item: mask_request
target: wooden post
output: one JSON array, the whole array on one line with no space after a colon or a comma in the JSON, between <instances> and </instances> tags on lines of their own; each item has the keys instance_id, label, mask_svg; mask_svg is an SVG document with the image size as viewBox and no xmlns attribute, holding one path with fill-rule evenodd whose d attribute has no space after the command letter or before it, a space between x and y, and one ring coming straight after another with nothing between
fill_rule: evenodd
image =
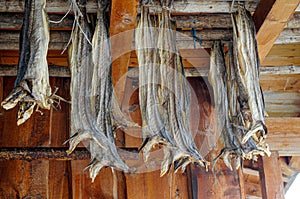
<instances>
[{"instance_id":1,"label":"wooden post","mask_svg":"<svg viewBox=\"0 0 300 199\"><path fill-rule=\"evenodd\" d=\"M240 170L234 170L232 171L226 167L222 160L216 162L213 173L210 169L207 173L204 168L198 168L194 166L191 167L192 191L193 198L218 199L244 199L245 197L243 174ZM212 161L221 150L221 145L219 142L219 136L215 134L214 125L217 117L213 108L208 87L203 79L193 77L195 78L189 78L189 82L195 92L196 97L192 98L192 108L194 103L199 103L199 116L198 132L203 132L195 134L195 141L200 150L201 155L205 156L208 161ZM193 118L192 125L195 121L196 115L195 111L191 109L191 118ZM197 102L193 102L196 98Z\"/></svg>"},{"instance_id":2,"label":"wooden post","mask_svg":"<svg viewBox=\"0 0 300 199\"><path fill-rule=\"evenodd\" d=\"M138 1L136 0L128 1L124 1L112 0L111 5L110 28L111 44L112 62L113 60L112 67L112 81L115 87L117 85L115 92L117 96L119 104L121 104L124 93L125 85L126 78L122 77L127 74L130 57L132 42L134 35L134 30L136 22L136 18L138 6Z\"/></svg>"},{"instance_id":3,"label":"wooden post","mask_svg":"<svg viewBox=\"0 0 300 199\"><path fill-rule=\"evenodd\" d=\"M259 174L261 183L262 197L264 199L284 199L284 189L283 185L281 168L279 160L279 156L277 151L273 151L270 157L265 156L263 157L259 157L258 165L259 167Z\"/></svg>"}]
</instances>

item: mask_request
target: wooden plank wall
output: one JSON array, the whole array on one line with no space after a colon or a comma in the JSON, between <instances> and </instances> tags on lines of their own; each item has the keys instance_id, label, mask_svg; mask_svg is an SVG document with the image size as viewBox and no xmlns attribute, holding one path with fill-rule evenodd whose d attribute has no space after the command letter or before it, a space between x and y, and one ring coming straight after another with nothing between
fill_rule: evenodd
<instances>
[{"instance_id":1,"label":"wooden plank wall","mask_svg":"<svg viewBox=\"0 0 300 199\"><path fill-rule=\"evenodd\" d=\"M56 161L36 160L28 162L26 161L15 160L13 161L0 161L0 185L1 189L0 194L1 198L69 198L70 191L69 187L71 178L69 170L69 166L70 162ZM0 147L58 147L67 139L69 131L68 128L69 120L68 118L69 106L65 104L61 104L61 109L58 111L43 111L43 115L37 112L23 125L17 127L16 120L17 109L15 107L13 110L7 111L1 110L0 131ZM51 85L60 87L58 94L68 99L69 80L62 78L51 78ZM15 78L9 77L3 77L1 83L1 92L2 96L7 96L12 89Z\"/></svg>"},{"instance_id":2,"label":"wooden plank wall","mask_svg":"<svg viewBox=\"0 0 300 199\"><path fill-rule=\"evenodd\" d=\"M204 197L200 194L208 194L207 189L211 194L211 190L217 190L219 186L224 187L219 194L220 196L227 195L234 198L240 198L240 187L238 173L225 171L223 172L227 175L218 174L219 183L216 187L214 183L214 174L210 172L206 174L204 168L189 168L184 173L170 174L160 178L160 163L156 161L156 165L146 167L141 155L138 160L128 160L127 164L137 167L139 172L136 174L127 174L117 173L117 182L114 182L114 178L111 169L106 168L101 171L94 183L92 183L87 172L82 172L83 168L88 164L89 160L60 161L36 160L30 162L17 160L11 161L0 161L0 198L24 198L28 197L39 198L109 198L114 198L114 193L118 194L119 198L191 198L195 192L199 198ZM0 147L62 147L62 143L69 137L69 112L70 106L65 103L61 103L61 109L57 110L43 111L43 115L37 112L24 124L20 126L16 126L16 120L17 108L7 111L0 109ZM211 102L205 81L198 77L188 79L195 91L192 103L194 108L200 103L205 105L196 109L192 109L192 124L198 145L202 145L201 151L206 151L210 150L212 146L208 141L203 142L200 140L207 140L204 132L209 128L209 123L211 115ZM137 79L133 79L127 78L126 85L127 95L124 96L123 105L123 111L135 121L140 123L140 116L138 104L138 98ZM59 87L58 94L66 99L70 100L69 91L70 78L51 77L50 80L52 88ZM15 77L1 77L0 81L1 85L1 99L6 96L12 89ZM141 142L141 136L135 137L131 134L125 134L125 147L138 148ZM228 195L230 189L236 190ZM204 186L201 184L209 182L209 185ZM206 198L214 198L213 194ZM113 183L117 183L115 188ZM155 152L153 157L156 158ZM206 192L203 187L207 188Z\"/></svg>"}]
</instances>

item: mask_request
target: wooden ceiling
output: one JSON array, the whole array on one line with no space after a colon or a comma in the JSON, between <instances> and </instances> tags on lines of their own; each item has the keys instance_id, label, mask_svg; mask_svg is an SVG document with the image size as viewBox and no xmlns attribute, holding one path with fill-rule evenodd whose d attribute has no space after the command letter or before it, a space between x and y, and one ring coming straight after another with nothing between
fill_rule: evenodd
<instances>
[{"instance_id":1,"label":"wooden ceiling","mask_svg":"<svg viewBox=\"0 0 300 199\"><path fill-rule=\"evenodd\" d=\"M300 141L300 19L300 11L299 0L245 0L246 7L252 12L257 30L257 37L261 66L261 85L264 92L266 107L268 113L267 124L269 131L267 140L272 150L277 150L282 158L281 165L285 182L289 182L290 178L300 169ZM176 0L172 8L172 19L177 23L177 43L182 56L187 76L206 76L209 68L209 53L203 48L210 48L214 40L221 39L225 45L232 39L232 26L230 16L231 0ZM112 0L112 9L110 21L111 26L110 33L112 38L113 72L113 79L120 103L126 91L126 80L123 76L137 77L138 62L134 50L134 29L139 10L137 1L124 1ZM0 0L0 76L16 76L16 65L18 61L19 33L22 24L24 7L24 0ZM69 41L73 22L73 15L68 15L62 23L50 23L51 35L48 56L50 75L58 77L70 77L66 52L61 54L62 50ZM252 165L244 171L244 176L248 198L254 197L261 198L257 168ZM61 19L68 9L69 1L61 0L48 0L46 9L51 20L55 21ZM95 16L97 5L95 0L88 2L87 9L91 16ZM196 36L202 40L201 47L197 42L195 50L191 30L196 27ZM155 13L160 12L158 1L154 1L151 12ZM287 162L285 157L290 157Z\"/></svg>"}]
</instances>

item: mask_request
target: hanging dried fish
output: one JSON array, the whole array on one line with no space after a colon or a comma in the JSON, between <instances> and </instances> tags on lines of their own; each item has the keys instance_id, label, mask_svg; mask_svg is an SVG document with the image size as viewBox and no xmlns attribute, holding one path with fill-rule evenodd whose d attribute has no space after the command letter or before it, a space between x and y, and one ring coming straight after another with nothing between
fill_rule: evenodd
<instances>
[{"instance_id":1,"label":"hanging dried fish","mask_svg":"<svg viewBox=\"0 0 300 199\"><path fill-rule=\"evenodd\" d=\"M143 137L146 139L143 145L148 141L153 142L153 144L163 143L168 143L168 141L164 138L168 136L161 135L165 133L164 125L160 111L159 102L157 94L159 81L158 83L159 74L158 71L158 67L156 63L156 38L157 36L151 21L148 7L142 6L141 13L141 17L139 21L135 31L135 35L136 51L139 63L139 99L141 110L142 117ZM149 145L140 147L144 149L144 157L147 162L148 156L149 158L149 153L152 147L152 144ZM151 137L151 141L149 140Z\"/></svg>"},{"instance_id":2,"label":"hanging dried fish","mask_svg":"<svg viewBox=\"0 0 300 199\"><path fill-rule=\"evenodd\" d=\"M236 60L236 75L239 91L238 99L241 107L243 127L246 129L242 139L242 145L249 141L255 143L256 149L254 154L270 154L268 147L264 142L267 132L267 128L264 122L265 108L262 91L259 82L259 70L260 66L255 35L256 35L255 30L254 23L249 12L245 8L244 6L239 5L237 13L232 14L233 30L234 54Z\"/></svg>"},{"instance_id":3,"label":"hanging dried fish","mask_svg":"<svg viewBox=\"0 0 300 199\"><path fill-rule=\"evenodd\" d=\"M90 169L90 176L93 182L98 173L102 168L107 166L120 169L128 173L129 169L117 153L117 149L114 143L114 138L112 129L112 125L113 112L119 114L115 118L123 118L122 114L119 113L119 109L116 104L112 103L113 89L111 81L111 60L109 38L105 15L105 9L107 6L107 1L98 0L98 8L97 23L92 42L92 47L86 39L90 39L92 34L87 19L85 6L87 0L81 0L77 8L80 8L80 12L76 14L78 23L73 32L72 39L72 47L70 51L71 77L71 95L72 99L71 116L71 130L70 147L68 153L71 153L79 143L85 140L89 140L89 149L91 153L92 160L88 166ZM110 110L114 105L112 113Z\"/></svg>"},{"instance_id":4,"label":"hanging dried fish","mask_svg":"<svg viewBox=\"0 0 300 199\"><path fill-rule=\"evenodd\" d=\"M217 114L217 133L220 137L224 148L222 150L220 154L214 161L214 163L221 157L223 157L224 162L228 168L232 170L231 161L232 156L237 159L235 162L236 163L235 168L239 168L241 160L242 154L238 139L234 132L231 121L229 117L229 112L233 112L234 102L230 101L231 107L230 111L228 110L229 106L229 99L234 99L227 96L227 94L234 94L234 90L230 90L227 92L227 85L233 89L234 85L231 84L226 77L227 77L226 68L223 50L221 45L221 41L215 41L213 47L211 51L210 65L209 76L209 81L213 89L214 97L214 103Z\"/></svg>"},{"instance_id":5,"label":"hanging dried fish","mask_svg":"<svg viewBox=\"0 0 300 199\"><path fill-rule=\"evenodd\" d=\"M172 3L168 1L162 2L163 9L161 18L159 24L158 34L154 31L147 7L142 8L141 18L136 29L136 41L137 55L139 63L139 83L140 87L139 94L143 123L143 131L144 141L142 147L146 161L147 161L150 151L156 144L162 144L164 151L164 158L161 168L161 176L168 172L173 163L176 172L180 167L184 171L186 167L189 163L194 163L206 167L207 163L198 152L190 130L190 92L184 74L183 67L179 53L176 47L176 38L171 26L170 15L169 11L164 8Z\"/></svg>"},{"instance_id":6,"label":"hanging dried fish","mask_svg":"<svg viewBox=\"0 0 300 199\"><path fill-rule=\"evenodd\" d=\"M10 109L19 104L17 123L19 125L25 122L32 114L36 104L37 108L50 109L50 107L53 102L53 97L49 83L48 67L46 58L48 49L49 37L48 17L45 11L46 0L29 0L25 2L25 14L22 28L20 36L20 53L19 57L17 78L13 89L9 95L5 98L1 104L4 109Z\"/></svg>"}]
</instances>

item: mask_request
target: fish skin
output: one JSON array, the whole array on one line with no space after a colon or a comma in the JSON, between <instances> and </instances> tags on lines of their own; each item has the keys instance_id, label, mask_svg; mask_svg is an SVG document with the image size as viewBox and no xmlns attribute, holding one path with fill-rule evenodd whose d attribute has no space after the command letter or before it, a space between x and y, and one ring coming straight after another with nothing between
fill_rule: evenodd
<instances>
[{"instance_id":1,"label":"fish skin","mask_svg":"<svg viewBox=\"0 0 300 199\"><path fill-rule=\"evenodd\" d=\"M81 1L77 6L80 10L80 14L75 15L78 19L78 24L73 31L72 40L72 45L69 50L69 55L71 70L71 95L72 99L71 112L71 137L69 141L70 146L68 152L71 153L80 142L87 141L92 160L88 167L92 181L94 181L96 176L103 167L113 167L128 172L133 171L123 161L119 155L116 148L112 131L111 102L113 91L111 80L111 66L109 44L107 28L104 23L104 14L105 10L103 2L99 0L98 3L99 8L98 13L97 27L94 33L91 47L87 39L92 39L92 31L87 19L86 8L85 10L86 1Z\"/></svg>"},{"instance_id":2,"label":"fish skin","mask_svg":"<svg viewBox=\"0 0 300 199\"><path fill-rule=\"evenodd\" d=\"M45 109L50 109L52 102L50 98L51 94L51 89L49 83L49 79L47 59L46 59L50 37L49 34L49 21L46 12L45 13L46 0L30 0L25 2L25 11L23 24L20 36L20 52L18 64L18 72L14 87L10 94L5 98L1 104L2 107L6 109L10 109L19 104L19 109L17 123L19 125L25 122L32 114L35 106Z\"/></svg>"},{"instance_id":3,"label":"fish skin","mask_svg":"<svg viewBox=\"0 0 300 199\"><path fill-rule=\"evenodd\" d=\"M228 95L232 97L232 93L227 92L228 86L233 86L228 84L228 79L226 68L225 60L222 46L220 40L214 42L211 52L210 63L210 67L208 79L213 89L214 97L214 103L216 111L217 119L217 134L220 135L220 139L223 145L223 148L221 152L218 156L213 162L213 167L218 159L222 157L225 164L228 168L232 170L231 162L231 158L234 157L240 158L242 156L242 152L239 143L233 129L232 122L230 119L230 114L229 113L234 111L232 106L229 107L229 103L230 101Z\"/></svg>"},{"instance_id":4,"label":"fish skin","mask_svg":"<svg viewBox=\"0 0 300 199\"><path fill-rule=\"evenodd\" d=\"M156 54L156 33L153 26L150 17L149 11L147 7L143 6L142 9L142 13L136 29L135 35L137 54L138 59L139 63L139 98L142 116L142 130L144 141L151 145L145 148L149 149L144 151L144 156L148 157L149 150L158 142L161 143L165 142L165 138L162 134L164 130L164 126L161 113L159 109L160 103L157 95L157 91L159 86L158 77L158 68L156 62L157 57ZM147 143L143 143L142 146L146 144Z\"/></svg>"},{"instance_id":5,"label":"fish skin","mask_svg":"<svg viewBox=\"0 0 300 199\"><path fill-rule=\"evenodd\" d=\"M265 140L267 133L267 128L264 121L265 113L265 106L262 92L259 81L259 71L260 65L257 48L255 27L250 13L246 10L244 6L240 5L239 4L237 12L232 14L231 16L233 24L233 29L234 55L236 62L236 67L235 71L238 85L239 95L238 99L240 106L241 115L240 122L246 130L244 130L241 142L246 148L248 147L252 148L251 150L247 149L248 153L247 157L252 157L251 152L259 150L261 155L270 154L267 143L265 145ZM253 139L248 144L249 139Z\"/></svg>"},{"instance_id":6,"label":"fish skin","mask_svg":"<svg viewBox=\"0 0 300 199\"><path fill-rule=\"evenodd\" d=\"M147 6L142 6L141 18L138 23L135 34L137 54L139 65L139 97L142 115L143 131L143 136L144 140L141 148L144 154L144 160L147 161L151 150L155 145L159 144L163 146L164 156L161 166L161 177L170 171L171 165L176 163L176 171L180 168L184 170L188 164L193 163L206 167L208 164L199 153L192 137L189 120L190 112L190 91L184 75L182 62L175 43L175 35L172 29L172 25L169 17L170 15L169 11L164 7L170 4L165 0L162 5L163 10L159 20L159 24L158 31L156 31L151 18L149 14Z\"/></svg>"}]
</instances>

